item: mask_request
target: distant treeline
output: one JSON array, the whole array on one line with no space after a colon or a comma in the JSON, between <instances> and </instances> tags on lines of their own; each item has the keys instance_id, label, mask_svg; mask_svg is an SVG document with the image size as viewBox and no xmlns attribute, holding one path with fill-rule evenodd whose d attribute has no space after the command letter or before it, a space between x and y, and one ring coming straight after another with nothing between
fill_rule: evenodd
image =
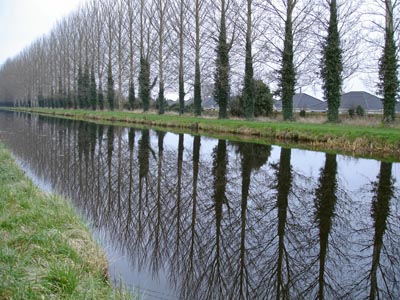
<instances>
[{"instance_id":1,"label":"distant treeline","mask_svg":"<svg viewBox=\"0 0 400 300\"><path fill-rule=\"evenodd\" d=\"M3 107L12 107L14 106L14 102L12 101L0 101L0 106Z\"/></svg>"}]
</instances>

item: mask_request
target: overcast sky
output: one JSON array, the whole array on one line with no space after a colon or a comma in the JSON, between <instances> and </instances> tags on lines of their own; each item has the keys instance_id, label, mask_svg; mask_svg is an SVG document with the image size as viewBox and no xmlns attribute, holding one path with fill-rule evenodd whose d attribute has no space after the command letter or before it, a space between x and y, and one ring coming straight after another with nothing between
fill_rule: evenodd
<instances>
[{"instance_id":1,"label":"overcast sky","mask_svg":"<svg viewBox=\"0 0 400 300\"><path fill-rule=\"evenodd\" d=\"M12 57L17 54L23 49L28 46L40 36L49 32L56 21L67 15L77 7L84 0L0 0L0 66L8 58Z\"/></svg>"},{"instance_id":2,"label":"overcast sky","mask_svg":"<svg viewBox=\"0 0 400 300\"><path fill-rule=\"evenodd\" d=\"M50 31L57 20L61 19L77 8L79 4L87 0L0 0L0 65L4 63L6 59L14 56L42 35ZM368 88L366 84L361 81L360 78L354 78L346 83L346 90L368 90L372 93L374 89ZM322 98L321 91L308 88L303 91Z\"/></svg>"}]
</instances>

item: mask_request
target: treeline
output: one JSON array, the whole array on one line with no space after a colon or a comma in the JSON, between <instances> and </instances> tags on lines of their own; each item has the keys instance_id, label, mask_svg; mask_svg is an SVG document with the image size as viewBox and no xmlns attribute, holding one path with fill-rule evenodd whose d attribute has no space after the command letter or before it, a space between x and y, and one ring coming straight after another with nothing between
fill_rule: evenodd
<instances>
[{"instance_id":1,"label":"treeline","mask_svg":"<svg viewBox=\"0 0 400 300\"><path fill-rule=\"evenodd\" d=\"M320 85L328 102L328 121L337 121L343 82L360 69L379 74L378 90L384 97L384 120L389 122L395 119L395 103L398 90L397 35L399 2L390 0L347 1L343 0L220 0L216 1L206 0L89 0L76 11L57 23L49 34L37 40L15 57L6 61L0 68L0 100L19 106L30 106L99 109L130 109L141 108L146 111L153 107L162 115L166 109L166 92L178 94L180 115L185 112L185 100L192 99L195 115L200 115L202 99L213 96L219 107L219 118L227 118L229 109L249 119L260 114L255 98L272 99L269 88L282 100L284 120L293 119L293 96L296 89ZM261 79L267 86L268 94L257 95L256 87ZM271 107L271 100L266 101L263 107ZM262 114L267 114L270 109L264 110Z\"/></svg>"}]
</instances>

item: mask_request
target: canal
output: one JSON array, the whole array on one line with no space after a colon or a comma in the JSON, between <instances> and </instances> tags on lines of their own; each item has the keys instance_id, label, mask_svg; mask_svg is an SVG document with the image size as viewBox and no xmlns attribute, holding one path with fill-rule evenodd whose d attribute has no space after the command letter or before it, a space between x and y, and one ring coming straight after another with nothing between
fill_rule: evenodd
<instances>
[{"instance_id":1,"label":"canal","mask_svg":"<svg viewBox=\"0 0 400 300\"><path fill-rule=\"evenodd\" d=\"M110 276L115 281L121 280L128 286L138 291L148 299L400 299L400 164L335 154L216 139L202 136L106 125L13 112L0 112L0 139L10 149L20 165L39 187L46 191L58 193L71 200L78 213L82 215L105 250L110 263Z\"/></svg>"}]
</instances>

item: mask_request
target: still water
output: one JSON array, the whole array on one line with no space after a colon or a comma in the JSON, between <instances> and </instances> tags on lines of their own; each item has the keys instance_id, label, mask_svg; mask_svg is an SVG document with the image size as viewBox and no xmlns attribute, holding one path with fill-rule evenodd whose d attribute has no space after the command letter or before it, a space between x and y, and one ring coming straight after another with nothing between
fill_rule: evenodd
<instances>
[{"instance_id":1,"label":"still water","mask_svg":"<svg viewBox=\"0 0 400 300\"><path fill-rule=\"evenodd\" d=\"M25 114L0 112L0 138L9 147L24 169L42 189L59 193L71 199L74 206L90 223L95 235L103 246L110 261L110 274L113 279L120 279L141 293L147 299L400 299L400 195L399 190L400 164L310 151L220 140L199 136L161 132L151 130L108 126Z\"/></svg>"}]
</instances>

